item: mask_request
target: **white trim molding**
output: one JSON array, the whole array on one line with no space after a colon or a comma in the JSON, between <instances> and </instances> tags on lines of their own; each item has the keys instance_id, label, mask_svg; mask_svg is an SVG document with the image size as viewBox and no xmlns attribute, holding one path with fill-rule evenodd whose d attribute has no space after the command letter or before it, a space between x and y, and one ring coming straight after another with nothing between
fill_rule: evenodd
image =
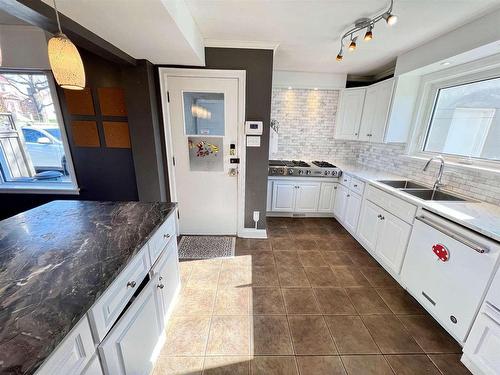
<instances>
[{"instance_id":1,"label":"white trim molding","mask_svg":"<svg viewBox=\"0 0 500 375\"><path fill-rule=\"evenodd\" d=\"M279 46L279 42L257 41L232 40L207 39L204 39L205 47L224 48L230 48L253 49L260 49L273 50L274 54Z\"/></svg>"},{"instance_id":2,"label":"white trim molding","mask_svg":"<svg viewBox=\"0 0 500 375\"><path fill-rule=\"evenodd\" d=\"M168 76L202 78L233 78L238 80L238 153L240 160L238 176L237 219L237 235L243 237L246 230L255 230L251 228L245 228L244 224L245 212L245 194L246 172L246 147L244 127L245 121L245 107L246 100L245 96L246 84L246 70L240 70L195 69L177 68L165 68L159 67L159 74L165 135L164 141L166 145L169 186L172 201L176 201L177 195L175 181L175 177L172 154L173 147L172 142L169 104L167 98L168 87L167 86L167 80Z\"/></svg>"},{"instance_id":3,"label":"white trim molding","mask_svg":"<svg viewBox=\"0 0 500 375\"><path fill-rule=\"evenodd\" d=\"M266 229L265 229L244 228L242 230L238 232L238 237L245 238L268 239L266 238L268 238Z\"/></svg>"}]
</instances>

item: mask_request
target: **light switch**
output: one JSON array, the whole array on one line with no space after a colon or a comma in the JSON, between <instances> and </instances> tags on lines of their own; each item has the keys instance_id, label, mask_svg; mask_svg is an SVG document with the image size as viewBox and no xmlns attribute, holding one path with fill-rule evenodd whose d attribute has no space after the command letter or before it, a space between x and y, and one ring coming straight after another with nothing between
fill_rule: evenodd
<instances>
[{"instance_id":1,"label":"light switch","mask_svg":"<svg viewBox=\"0 0 500 375\"><path fill-rule=\"evenodd\" d=\"M259 136L247 136L247 147L260 147L261 143L261 137Z\"/></svg>"}]
</instances>

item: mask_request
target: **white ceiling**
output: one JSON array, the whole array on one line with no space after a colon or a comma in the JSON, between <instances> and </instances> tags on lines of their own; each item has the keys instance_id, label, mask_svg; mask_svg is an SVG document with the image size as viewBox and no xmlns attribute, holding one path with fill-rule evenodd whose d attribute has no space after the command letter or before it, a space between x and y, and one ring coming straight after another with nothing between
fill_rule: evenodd
<instances>
[{"instance_id":1,"label":"white ceiling","mask_svg":"<svg viewBox=\"0 0 500 375\"><path fill-rule=\"evenodd\" d=\"M259 0L185 0L203 36L209 39L223 39L265 41L271 41L280 43L275 55L275 70L283 70L359 74L374 73L390 64L400 54L436 37L469 21L500 5L500 0L395 0L394 13L398 15L400 21L391 29L383 22L378 23L374 31L374 39L370 42L360 42L356 53L347 53L341 64L334 60L339 49L339 38L358 18L376 15L388 6L389 0L314 0L310 1L282 0L271 1Z\"/></svg>"},{"instance_id":2,"label":"white ceiling","mask_svg":"<svg viewBox=\"0 0 500 375\"><path fill-rule=\"evenodd\" d=\"M60 11L136 58L148 59L154 63L200 65L200 54L189 40L188 34L194 30L185 31L170 9L172 4L182 4L192 16L187 15L203 39L211 45L222 45L245 46L261 43L265 45L279 45L275 54L275 70L361 74L375 74L393 63L397 56L472 20L500 6L500 0L395 0L394 11L399 17L398 24L391 29L382 21L374 29L374 39L370 42L359 42L357 52L347 54L341 63L334 61L339 48L339 37L357 18L375 15L386 9L390 0L119 0L57 0Z\"/></svg>"}]
</instances>

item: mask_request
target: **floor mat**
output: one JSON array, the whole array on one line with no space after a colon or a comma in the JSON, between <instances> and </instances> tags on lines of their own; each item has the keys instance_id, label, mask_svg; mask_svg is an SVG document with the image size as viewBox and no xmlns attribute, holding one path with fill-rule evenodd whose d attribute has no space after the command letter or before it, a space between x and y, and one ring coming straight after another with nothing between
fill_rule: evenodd
<instances>
[{"instance_id":1,"label":"floor mat","mask_svg":"<svg viewBox=\"0 0 500 375\"><path fill-rule=\"evenodd\" d=\"M182 236L179 245L179 259L207 259L223 257L233 257L235 253L235 246L236 238L228 236Z\"/></svg>"}]
</instances>

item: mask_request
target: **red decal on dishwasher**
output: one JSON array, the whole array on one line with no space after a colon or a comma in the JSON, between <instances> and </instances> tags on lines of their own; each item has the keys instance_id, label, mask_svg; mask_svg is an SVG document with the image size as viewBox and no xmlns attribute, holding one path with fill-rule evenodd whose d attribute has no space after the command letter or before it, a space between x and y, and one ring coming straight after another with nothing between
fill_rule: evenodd
<instances>
[{"instance_id":1,"label":"red decal on dishwasher","mask_svg":"<svg viewBox=\"0 0 500 375\"><path fill-rule=\"evenodd\" d=\"M445 262L449 260L449 252L447 248L443 245L441 244L436 244L432 246L432 250L441 261Z\"/></svg>"}]
</instances>

